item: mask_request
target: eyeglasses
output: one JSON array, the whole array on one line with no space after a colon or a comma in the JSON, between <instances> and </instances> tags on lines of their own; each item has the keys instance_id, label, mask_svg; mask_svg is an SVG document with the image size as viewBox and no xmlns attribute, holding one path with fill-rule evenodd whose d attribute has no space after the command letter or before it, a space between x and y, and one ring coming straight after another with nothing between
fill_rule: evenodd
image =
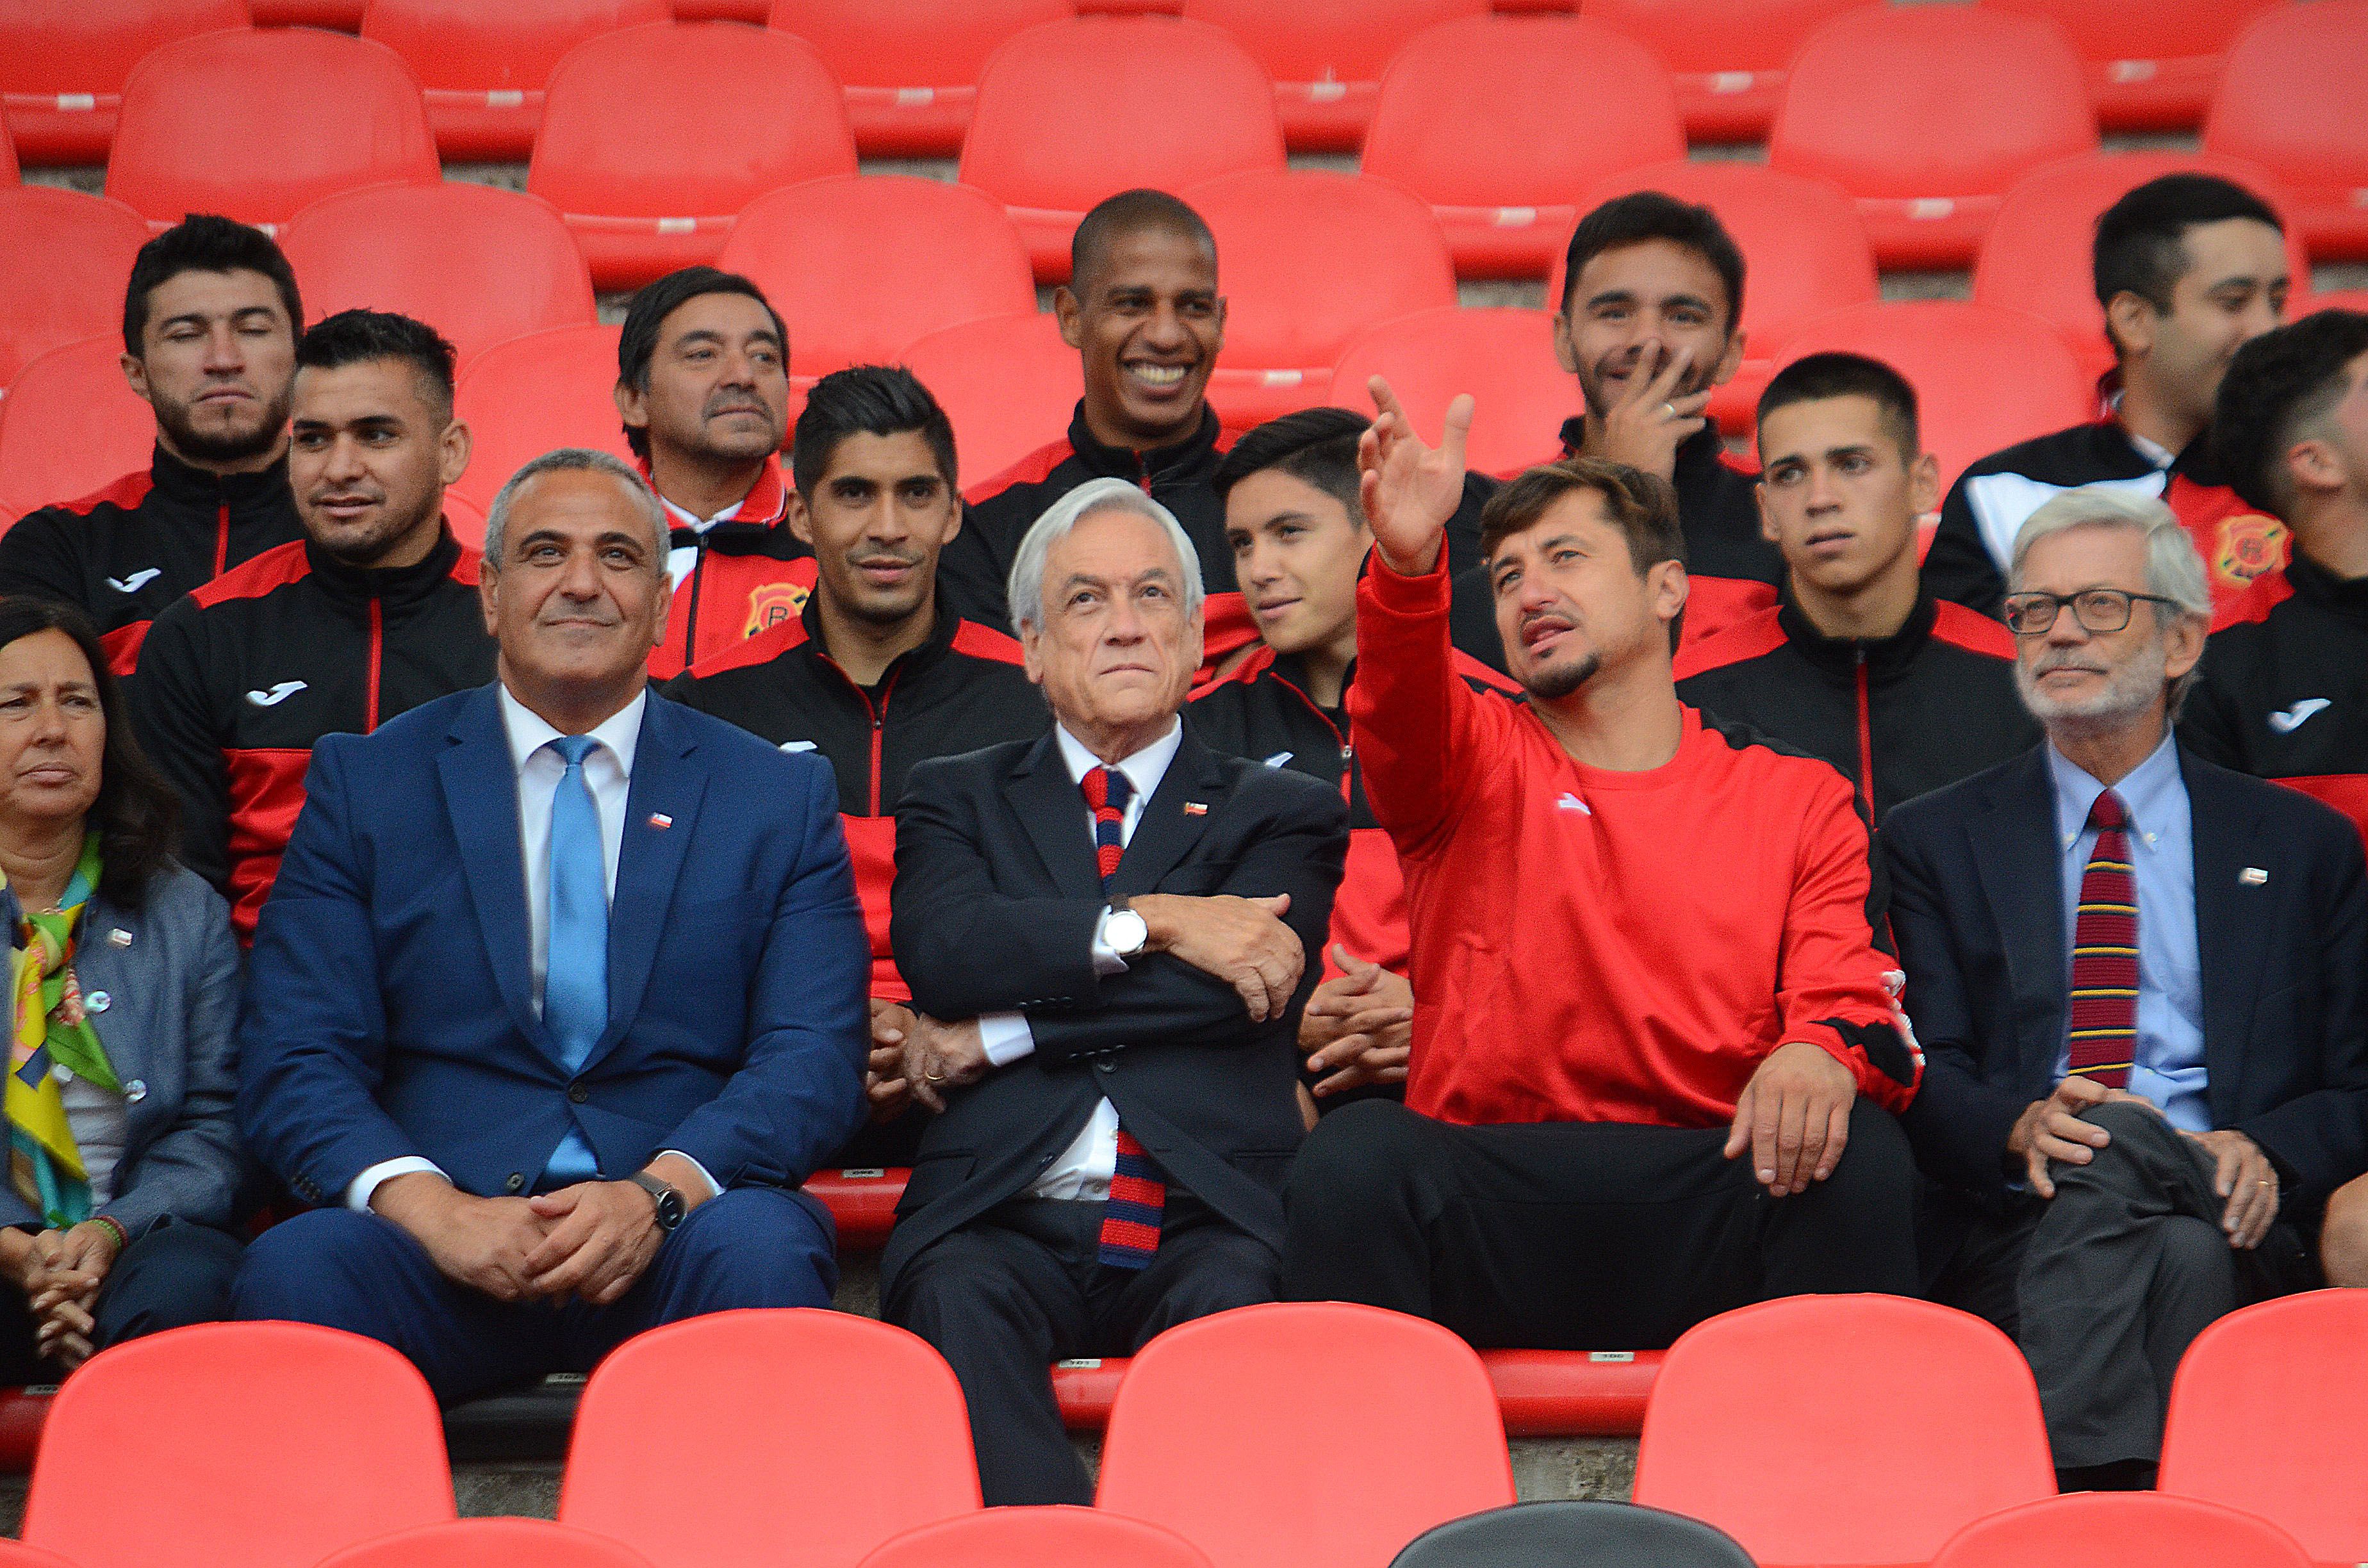
<instances>
[{"instance_id":1,"label":"eyeglasses","mask_svg":"<svg viewBox=\"0 0 2368 1568\"><path fill-rule=\"evenodd\" d=\"M2004 601L2004 618L2009 630L2020 636L2039 636L2054 626L2060 608L2069 605L2079 626L2091 635L2122 631L2131 622L2134 602L2142 601L2176 607L2177 601L2165 597L2105 588L2089 588L2067 597L2035 591L2010 595Z\"/></svg>"}]
</instances>

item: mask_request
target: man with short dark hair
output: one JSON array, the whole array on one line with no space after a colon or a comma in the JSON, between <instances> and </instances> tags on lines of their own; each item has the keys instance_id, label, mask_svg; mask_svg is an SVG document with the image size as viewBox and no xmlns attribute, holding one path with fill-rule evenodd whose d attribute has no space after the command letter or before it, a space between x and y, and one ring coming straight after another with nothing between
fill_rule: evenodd
<instances>
[{"instance_id":1,"label":"man with short dark hair","mask_svg":"<svg viewBox=\"0 0 2368 1568\"><path fill-rule=\"evenodd\" d=\"M294 347L304 317L293 270L268 233L220 216L193 215L143 244L132 266L124 303L122 369L132 389L156 414L156 446L151 467L82 499L33 511L0 534L0 594L39 596L75 604L92 617L118 676L131 675L151 622L168 604L256 556L302 536L284 469Z\"/></svg>"},{"instance_id":2,"label":"man with short dark hair","mask_svg":"<svg viewBox=\"0 0 2368 1568\"><path fill-rule=\"evenodd\" d=\"M787 329L758 287L744 277L699 265L666 275L637 291L620 332L615 400L629 443L670 516L673 530L668 566L676 592L666 642L651 656L651 675L662 680L799 615L816 580L812 551L789 526L790 494L778 455L787 437L790 349Z\"/></svg>"},{"instance_id":3,"label":"man with short dark hair","mask_svg":"<svg viewBox=\"0 0 2368 1568\"><path fill-rule=\"evenodd\" d=\"M2013 640L1996 622L1957 605L1936 601L1919 582L1917 525L1937 497L1937 462L1920 449L1915 391L1891 366L1853 354L1807 356L1779 371L1760 396L1757 416L1762 528L1788 564L1784 600L1680 651L1675 668L1679 699L1829 762L1853 781L1862 816L1874 828L1896 804L2030 749L2038 733L2012 688Z\"/></svg>"},{"instance_id":4,"label":"man with short dark hair","mask_svg":"<svg viewBox=\"0 0 2368 1568\"><path fill-rule=\"evenodd\" d=\"M1359 593L1360 679L1351 695L1373 812L1393 835L1407 881L1417 1015L1406 1104L1366 1100L1319 1121L1294 1164L1288 1196L1285 1295L1360 1301L1434 1318L1481 1345L1637 1349L1665 1345L1703 1317L1770 1296L1804 1291L1913 1291L1912 1165L1894 1114L1914 1096L1920 1068L1867 922L1868 841L1845 782L1827 764L1750 744L1678 701L1670 672L1672 625L1686 604L1685 545L1669 487L1653 474L1583 457L1529 471L1491 497L1481 527L1501 636L1526 705L1470 690L1451 663L1441 532L1460 500L1472 399L1454 401L1440 449L1423 447L1385 383L1374 381L1381 416L1363 440L1361 497L1378 555Z\"/></svg>"},{"instance_id":5,"label":"man with short dark hair","mask_svg":"<svg viewBox=\"0 0 2368 1568\"><path fill-rule=\"evenodd\" d=\"M1042 699L1023 671L1019 645L1002 631L962 619L942 603L936 582L940 553L962 526L952 428L929 392L904 369L864 365L817 381L796 424L791 528L816 554L817 585L800 615L697 665L665 688L669 698L731 721L782 749L812 752L831 765L872 949L871 1014L873 1057L866 1078L874 1123L836 1158L849 1166L910 1165L924 1119L904 1113L910 1095L901 1069L901 1044L914 1023L889 941L890 888L894 873L895 811L911 767L926 760L1042 733L1049 719Z\"/></svg>"},{"instance_id":6,"label":"man with short dark hair","mask_svg":"<svg viewBox=\"0 0 2368 1568\"><path fill-rule=\"evenodd\" d=\"M2162 176L2130 190L2099 219L2093 252L2095 289L2117 364L2102 387L2108 409L2097 421L2019 444L1969 466L1951 489L1923 572L1936 596L1996 617L2005 593L2004 574L2018 529L2040 505L2066 489L2107 483L2165 500L2186 526L2208 568L2215 612L2223 614L2253 579L2284 564L2285 528L2232 491L2210 454L2209 426L2220 381L2241 346L2283 320L2290 283L2282 220L2256 195L2218 176L2183 172Z\"/></svg>"},{"instance_id":7,"label":"man with short dark hair","mask_svg":"<svg viewBox=\"0 0 2368 1568\"><path fill-rule=\"evenodd\" d=\"M250 941L303 800L303 781L313 744L331 733L367 733L412 707L491 678L495 654L475 607L478 553L461 545L441 516L444 490L466 470L471 436L452 412L453 348L429 326L402 315L355 309L328 317L306 333L295 354L292 436L285 470L306 537L266 552L176 603L160 615L142 651L132 711L145 749L183 801L182 860L230 899L235 930Z\"/></svg>"}]
</instances>

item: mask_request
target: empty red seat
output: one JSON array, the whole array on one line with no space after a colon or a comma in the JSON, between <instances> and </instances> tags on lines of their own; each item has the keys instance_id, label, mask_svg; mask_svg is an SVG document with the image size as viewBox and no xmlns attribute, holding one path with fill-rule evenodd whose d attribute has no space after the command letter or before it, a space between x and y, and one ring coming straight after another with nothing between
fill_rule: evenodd
<instances>
[{"instance_id":1,"label":"empty red seat","mask_svg":"<svg viewBox=\"0 0 2368 1568\"><path fill-rule=\"evenodd\" d=\"M1652 189L1713 210L1747 259L1742 324L1746 333L1745 355L1736 377L1713 392L1710 410L1730 435L1749 432L1759 394L1774 370L1774 353L1786 335L1807 319L1879 298L1877 271L1863 223L1848 196L1827 182L1742 162L1683 160L1631 170L1592 189L1579 205L1581 216L1613 197ZM1563 307L1567 230L1549 276L1546 308L1558 312Z\"/></svg>"},{"instance_id":2,"label":"empty red seat","mask_svg":"<svg viewBox=\"0 0 2368 1568\"><path fill-rule=\"evenodd\" d=\"M1649 47L1671 73L1687 131L1693 139L1713 142L1747 142L1763 140L1777 110L1791 58L1814 30L1865 0L1583 0L1582 12L1614 27Z\"/></svg>"},{"instance_id":3,"label":"empty red seat","mask_svg":"<svg viewBox=\"0 0 2368 1568\"><path fill-rule=\"evenodd\" d=\"M2283 4L2284 0L2148 0L2142 12L2133 12L2125 0L1983 0L1995 8L2052 17L2066 27L2089 73L2092 98L2104 128L2113 131L2187 130L2202 122L2229 45L2249 20Z\"/></svg>"},{"instance_id":4,"label":"empty red seat","mask_svg":"<svg viewBox=\"0 0 2368 1568\"><path fill-rule=\"evenodd\" d=\"M2321 310L2335 309L2368 312L2368 290L2352 290L2314 293L2291 304L2287 314L2290 320Z\"/></svg>"},{"instance_id":5,"label":"empty red seat","mask_svg":"<svg viewBox=\"0 0 2368 1568\"><path fill-rule=\"evenodd\" d=\"M121 203L45 186L0 186L0 388L11 381L29 360L64 343L120 329L125 284L134 255L149 236L146 222Z\"/></svg>"},{"instance_id":6,"label":"empty red seat","mask_svg":"<svg viewBox=\"0 0 2368 1568\"><path fill-rule=\"evenodd\" d=\"M1093 16L1029 27L1001 46L985 66L960 165L961 178L1004 203L1026 239L1038 280L1065 281L1071 236L1085 212L1110 194L1143 186L1174 191L1239 170L1283 168L1284 152L1269 81L1256 62L1223 29L1179 16Z\"/></svg>"},{"instance_id":7,"label":"empty red seat","mask_svg":"<svg viewBox=\"0 0 2368 1568\"><path fill-rule=\"evenodd\" d=\"M676 19L686 21L717 20L736 21L760 26L765 24L768 8L768 0L674 0L673 7Z\"/></svg>"},{"instance_id":8,"label":"empty red seat","mask_svg":"<svg viewBox=\"0 0 2368 1568\"><path fill-rule=\"evenodd\" d=\"M0 183L14 184L20 180L21 175L14 147L4 119L0 119Z\"/></svg>"},{"instance_id":9,"label":"empty red seat","mask_svg":"<svg viewBox=\"0 0 2368 1568\"><path fill-rule=\"evenodd\" d=\"M2111 369L2113 358L2094 290L2093 243L2098 217L2129 190L2166 174L2193 172L2220 176L2246 187L2277 209L2286 204L2271 180L2258 165L2211 154L2139 152L2093 154L2055 164L2024 177L2009 191L1978 255L1971 296L1978 302L2012 307L2039 314L2058 326L2093 376ZM2289 221L2286 233L2292 293L2297 299L2307 290L2311 273L2299 227Z\"/></svg>"},{"instance_id":10,"label":"empty red seat","mask_svg":"<svg viewBox=\"0 0 2368 1568\"><path fill-rule=\"evenodd\" d=\"M293 26L314 27L351 32L360 28L368 0L247 0L255 26Z\"/></svg>"},{"instance_id":11,"label":"empty red seat","mask_svg":"<svg viewBox=\"0 0 2368 1568\"><path fill-rule=\"evenodd\" d=\"M375 41L307 28L215 31L165 44L141 60L125 85L121 112L107 171L106 190L161 228L192 212L216 212L254 224L277 226L322 197L371 184L439 179L440 168L415 77L398 55Z\"/></svg>"},{"instance_id":12,"label":"empty red seat","mask_svg":"<svg viewBox=\"0 0 2368 1568\"><path fill-rule=\"evenodd\" d=\"M540 120L548 74L560 59L579 41L622 28L672 19L667 0L507 0L493 6L479 0L370 0L361 34L388 45L408 61L423 84L424 99L439 152L452 159L518 160L529 155Z\"/></svg>"},{"instance_id":13,"label":"empty red seat","mask_svg":"<svg viewBox=\"0 0 2368 1568\"><path fill-rule=\"evenodd\" d=\"M609 451L629 461L633 460L613 399L620 329L613 325L586 324L535 332L493 346L461 365L456 387L456 412L470 426L473 445L467 471L452 488L484 509L514 472L534 458L562 447L580 447Z\"/></svg>"},{"instance_id":14,"label":"empty red seat","mask_svg":"<svg viewBox=\"0 0 2368 1568\"><path fill-rule=\"evenodd\" d=\"M1255 57L1271 78L1285 141L1293 151L1355 152L1360 148L1377 99L1381 77L1397 49L1425 28L1451 18L1481 15L1490 9L1486 0L1300 0L1285 6L1268 0L1184 0L1184 14L1225 28Z\"/></svg>"},{"instance_id":15,"label":"empty red seat","mask_svg":"<svg viewBox=\"0 0 2368 1568\"><path fill-rule=\"evenodd\" d=\"M943 157L958 154L974 107L978 81L987 61L1003 42L1030 26L1074 16L1070 0L868 0L858 6L840 0L773 0L768 25L809 41L840 84L857 144L866 155Z\"/></svg>"},{"instance_id":16,"label":"empty red seat","mask_svg":"<svg viewBox=\"0 0 2368 1568\"><path fill-rule=\"evenodd\" d=\"M2240 1310L2216 1321L2191 1344L2176 1374L2167 1413L2158 1490L2239 1508L2270 1518L2298 1540L2312 1557L2323 1562L2368 1561L2368 1494L2358 1479L2368 1467L2368 1291L2329 1290L2284 1297Z\"/></svg>"},{"instance_id":17,"label":"empty red seat","mask_svg":"<svg viewBox=\"0 0 2368 1568\"><path fill-rule=\"evenodd\" d=\"M1035 450L1064 437L1083 389L1079 352L1064 344L1053 315L1030 312L979 320L933 333L909 345L896 357L933 393L953 425L962 488L970 492Z\"/></svg>"},{"instance_id":18,"label":"empty red seat","mask_svg":"<svg viewBox=\"0 0 2368 1568\"><path fill-rule=\"evenodd\" d=\"M1943 492L1964 467L2008 446L2093 418L2097 398L2093 381L2054 325L2026 312L1962 301L1886 301L1836 312L1806 324L1786 339L1776 358L1779 368L1810 353L1832 350L1860 353L1882 360L1903 374L1918 391L1923 447L1938 458Z\"/></svg>"},{"instance_id":19,"label":"empty red seat","mask_svg":"<svg viewBox=\"0 0 2368 1568\"><path fill-rule=\"evenodd\" d=\"M319 1568L651 1568L646 1559L625 1544L593 1532L531 1517L473 1517L398 1532L341 1551L322 1562Z\"/></svg>"},{"instance_id":20,"label":"empty red seat","mask_svg":"<svg viewBox=\"0 0 2368 1568\"><path fill-rule=\"evenodd\" d=\"M1794 58L1769 142L1770 166L1829 178L1857 199L1881 264L1897 267L1961 267L1969 264L2006 191L2021 176L2050 162L2095 150L2099 135L2080 62L2062 28L2050 20L1964 6L1873 6L1848 14L1814 34Z\"/></svg>"},{"instance_id":21,"label":"empty red seat","mask_svg":"<svg viewBox=\"0 0 2368 1568\"><path fill-rule=\"evenodd\" d=\"M1930 1568L2025 1568L2033 1563L2078 1563L2083 1568L2310 1568L2311 1559L2293 1538L2269 1521L2235 1509L2146 1492L2084 1492L2031 1503L1969 1524L1944 1545Z\"/></svg>"},{"instance_id":22,"label":"empty red seat","mask_svg":"<svg viewBox=\"0 0 2368 1568\"><path fill-rule=\"evenodd\" d=\"M2288 194L2315 260L2368 260L2368 125L2356 111L2359 85L2368 74L2368 0L2316 0L2274 7L2247 28L2229 49L2202 134L2206 151L2250 160L2269 169Z\"/></svg>"},{"instance_id":23,"label":"empty red seat","mask_svg":"<svg viewBox=\"0 0 2368 1568\"><path fill-rule=\"evenodd\" d=\"M552 202L575 233L600 289L635 288L678 267L714 261L739 210L766 191L815 178L856 173L856 154L837 86L810 46L786 34L729 23L655 23L602 35L576 46L552 70L527 187Z\"/></svg>"},{"instance_id":24,"label":"empty red seat","mask_svg":"<svg viewBox=\"0 0 2368 1568\"><path fill-rule=\"evenodd\" d=\"M1172 1530L1094 1508L1005 1506L963 1515L898 1535L862 1559L862 1568L1210 1568L1209 1557Z\"/></svg>"},{"instance_id":25,"label":"empty red seat","mask_svg":"<svg viewBox=\"0 0 2368 1568\"><path fill-rule=\"evenodd\" d=\"M99 6L82 0L17 0L7 7L5 24L6 47L0 50L0 105L20 157L34 164L76 165L106 162L126 79L142 57L163 43L201 32L246 27L249 18L245 0L113 0Z\"/></svg>"},{"instance_id":26,"label":"empty red seat","mask_svg":"<svg viewBox=\"0 0 2368 1568\"><path fill-rule=\"evenodd\" d=\"M1685 138L1668 74L1647 49L1605 24L1573 15L1498 15L1450 21L1427 29L1399 51L1383 79L1361 163L1363 173L1395 180L1431 205L1445 231L1461 274L1486 277L1543 277L1577 216L1576 196L1621 170L1684 157Z\"/></svg>"},{"instance_id":27,"label":"empty red seat","mask_svg":"<svg viewBox=\"0 0 2368 1568\"><path fill-rule=\"evenodd\" d=\"M0 405L0 517L12 519L44 506L81 499L131 473L147 474L154 439L154 415L149 404L131 391L120 365L123 341L118 330L65 345L35 358L16 376Z\"/></svg>"},{"instance_id":28,"label":"empty red seat","mask_svg":"<svg viewBox=\"0 0 2368 1568\"><path fill-rule=\"evenodd\" d=\"M1884 1295L1790 1297L1725 1313L1688 1331L1668 1353L1645 1417L1632 1500L1703 1520L1732 1535L1763 1568L1925 1563L1951 1535L1975 1518L2055 1494L2055 1476L2036 1387L2015 1344L1981 1319L1930 1303Z\"/></svg>"},{"instance_id":29,"label":"empty red seat","mask_svg":"<svg viewBox=\"0 0 2368 1568\"><path fill-rule=\"evenodd\" d=\"M1454 305L1457 296L1452 259L1429 207L1395 186L1371 178L1309 171L1241 174L1191 188L1184 197L1207 222L1216 238L1222 291L1227 300L1224 344L1208 394L1228 424L1251 425L1292 410L1330 402L1331 368L1351 338L1368 325L1419 311ZM1350 392L1361 405L1361 388Z\"/></svg>"},{"instance_id":30,"label":"empty red seat","mask_svg":"<svg viewBox=\"0 0 2368 1568\"><path fill-rule=\"evenodd\" d=\"M537 198L483 185L439 181L431 185L378 187L332 197L308 207L290 222L280 240L314 320L352 306L398 312L428 323L453 343L463 361L495 343L547 327L589 325L595 319L594 299L584 260L556 212Z\"/></svg>"},{"instance_id":31,"label":"empty red seat","mask_svg":"<svg viewBox=\"0 0 2368 1568\"><path fill-rule=\"evenodd\" d=\"M934 330L978 318L1034 311L1035 296L1026 247L1000 204L977 190L940 181L905 176L874 176L828 178L769 193L743 210L717 265L757 281L789 327L791 369L799 387L850 365L893 363L905 346Z\"/></svg>"},{"instance_id":32,"label":"empty red seat","mask_svg":"<svg viewBox=\"0 0 2368 1568\"><path fill-rule=\"evenodd\" d=\"M1584 411L1577 381L1555 362L1549 312L1512 308L1450 307L1421 312L1372 327L1353 339L1335 365L1329 397L1334 403L1371 414L1368 381L1375 373L1386 378L1426 440L1438 440L1446 406L1457 393L1471 392L1476 404L1466 460L1473 472L1506 475L1556 457L1561 422Z\"/></svg>"}]
</instances>

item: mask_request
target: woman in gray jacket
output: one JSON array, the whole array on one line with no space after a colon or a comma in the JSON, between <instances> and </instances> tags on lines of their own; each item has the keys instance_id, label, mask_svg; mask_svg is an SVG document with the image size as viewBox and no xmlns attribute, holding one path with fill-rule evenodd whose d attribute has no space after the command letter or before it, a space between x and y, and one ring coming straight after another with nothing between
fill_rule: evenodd
<instances>
[{"instance_id":1,"label":"woman in gray jacket","mask_svg":"<svg viewBox=\"0 0 2368 1568\"><path fill-rule=\"evenodd\" d=\"M4 1096L9 1179L0 1186L0 1382L48 1381L113 1341L225 1315L240 1244L228 1230L243 1169L233 1121L232 1046L240 963L222 898L172 858L176 803L137 749L119 688L91 623L74 608L16 597L0 603L0 920L10 940L4 991L8 1057Z\"/></svg>"}]
</instances>

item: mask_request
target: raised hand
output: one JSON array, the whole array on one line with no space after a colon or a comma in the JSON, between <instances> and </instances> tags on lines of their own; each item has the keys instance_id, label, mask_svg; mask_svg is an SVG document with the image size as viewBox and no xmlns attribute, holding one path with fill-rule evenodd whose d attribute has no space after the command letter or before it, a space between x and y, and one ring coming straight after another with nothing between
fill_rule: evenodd
<instances>
[{"instance_id":1,"label":"raised hand","mask_svg":"<svg viewBox=\"0 0 2368 1568\"><path fill-rule=\"evenodd\" d=\"M1670 350L1657 346L1639 358L1625 393L1603 418L1602 457L1673 481L1677 448L1706 426L1704 412L1712 396L1709 389L1684 395L1678 392L1691 363L1691 345Z\"/></svg>"},{"instance_id":2,"label":"raised hand","mask_svg":"<svg viewBox=\"0 0 2368 1568\"><path fill-rule=\"evenodd\" d=\"M1445 413L1441 441L1436 449L1423 443L1387 381L1375 375L1368 384L1379 415L1359 442L1361 506L1385 564L1403 576L1427 574L1437 562L1445 527L1462 503L1466 466L1466 444L1475 405L1470 394L1458 394Z\"/></svg>"}]
</instances>

